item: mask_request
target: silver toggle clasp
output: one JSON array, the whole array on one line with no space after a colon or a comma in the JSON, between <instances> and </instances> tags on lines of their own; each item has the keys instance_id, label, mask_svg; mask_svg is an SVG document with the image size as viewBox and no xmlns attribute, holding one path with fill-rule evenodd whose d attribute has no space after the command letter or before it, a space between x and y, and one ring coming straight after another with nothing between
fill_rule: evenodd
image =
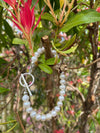
<instances>
[{"instance_id":1,"label":"silver toggle clasp","mask_svg":"<svg viewBox=\"0 0 100 133\"><path fill-rule=\"evenodd\" d=\"M19 79L19 82L21 86L26 88L30 96L32 96L32 94L29 88L34 82L34 76L32 74L28 73L25 73L21 74L21 75ZM25 79L24 76L26 75L30 75L32 77L32 81L31 84L28 85L28 84ZM23 79L24 85L22 82Z\"/></svg>"}]
</instances>

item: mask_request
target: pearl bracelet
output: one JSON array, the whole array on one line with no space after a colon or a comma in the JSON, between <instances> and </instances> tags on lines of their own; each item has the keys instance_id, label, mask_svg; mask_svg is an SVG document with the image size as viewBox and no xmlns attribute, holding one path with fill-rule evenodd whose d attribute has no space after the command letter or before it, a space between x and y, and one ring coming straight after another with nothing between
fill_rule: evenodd
<instances>
[{"instance_id":1,"label":"pearl bracelet","mask_svg":"<svg viewBox=\"0 0 100 133\"><path fill-rule=\"evenodd\" d=\"M24 92L24 96L22 97L23 105L27 113L29 113L31 118L34 118L38 121L45 121L51 119L53 117L55 117L60 110L60 109L63 104L64 103L62 103L64 99L65 89L66 88L65 84L66 84L64 72L63 71L60 75L60 84L59 88L60 90L60 94L58 98L57 106L54 107L50 112L46 114L42 114L38 113L34 110L33 109L31 106L31 104L29 100L29 96L27 94L26 89ZM28 92L29 92L30 97L32 95L29 88L34 82L34 76L30 73L33 71L31 71L34 66L35 66L35 61L36 63L38 59L41 54L45 51L44 47L40 48L36 51L38 52L35 52L35 57L34 55L31 59L31 67L29 71L29 73L26 73L22 74L19 80L19 81L22 87L23 86L24 88L26 87ZM24 75L28 75L27 74L31 76L33 81L32 82L29 86L24 78ZM57 54L56 53L56 51L54 50L52 50L53 55ZM23 79L24 83L23 85L21 79L22 80Z\"/></svg>"},{"instance_id":2,"label":"pearl bracelet","mask_svg":"<svg viewBox=\"0 0 100 133\"><path fill-rule=\"evenodd\" d=\"M40 47L37 51L37 53L36 51L34 55L31 59L31 66L29 70L29 73L32 73L32 70L35 65L35 62L37 62L39 57L40 57L41 54L45 52L45 48L43 46L41 49ZM51 49L51 51L55 58L57 56L60 57L58 56L56 51Z\"/></svg>"}]
</instances>

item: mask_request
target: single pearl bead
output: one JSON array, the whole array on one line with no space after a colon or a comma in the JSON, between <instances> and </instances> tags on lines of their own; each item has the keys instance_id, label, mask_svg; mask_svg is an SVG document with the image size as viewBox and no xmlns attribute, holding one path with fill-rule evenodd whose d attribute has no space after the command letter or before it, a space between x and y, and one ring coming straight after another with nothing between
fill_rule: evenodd
<instances>
[{"instance_id":1,"label":"single pearl bead","mask_svg":"<svg viewBox=\"0 0 100 133\"><path fill-rule=\"evenodd\" d=\"M24 91L24 95L27 95L27 93L28 92Z\"/></svg>"},{"instance_id":2,"label":"single pearl bead","mask_svg":"<svg viewBox=\"0 0 100 133\"><path fill-rule=\"evenodd\" d=\"M51 119L52 117L52 116L49 112L46 116L47 119Z\"/></svg>"},{"instance_id":3,"label":"single pearl bead","mask_svg":"<svg viewBox=\"0 0 100 133\"><path fill-rule=\"evenodd\" d=\"M61 111L60 110L60 107L57 106L53 109L57 112Z\"/></svg>"},{"instance_id":4,"label":"single pearl bead","mask_svg":"<svg viewBox=\"0 0 100 133\"><path fill-rule=\"evenodd\" d=\"M61 72L61 74L64 74L64 72Z\"/></svg>"},{"instance_id":5,"label":"single pearl bead","mask_svg":"<svg viewBox=\"0 0 100 133\"><path fill-rule=\"evenodd\" d=\"M43 53L45 50L45 48L43 47L41 49Z\"/></svg>"},{"instance_id":6,"label":"single pearl bead","mask_svg":"<svg viewBox=\"0 0 100 133\"><path fill-rule=\"evenodd\" d=\"M66 86L65 85L61 85L58 87L62 90L66 88Z\"/></svg>"},{"instance_id":7,"label":"single pearl bead","mask_svg":"<svg viewBox=\"0 0 100 133\"><path fill-rule=\"evenodd\" d=\"M64 96L59 96L59 100L62 101L64 100Z\"/></svg>"},{"instance_id":8,"label":"single pearl bead","mask_svg":"<svg viewBox=\"0 0 100 133\"><path fill-rule=\"evenodd\" d=\"M60 79L60 84L65 84L66 82L63 78L61 81Z\"/></svg>"},{"instance_id":9,"label":"single pearl bead","mask_svg":"<svg viewBox=\"0 0 100 133\"><path fill-rule=\"evenodd\" d=\"M63 74L61 74L60 77L60 79L65 79L65 75Z\"/></svg>"},{"instance_id":10,"label":"single pearl bead","mask_svg":"<svg viewBox=\"0 0 100 133\"><path fill-rule=\"evenodd\" d=\"M31 118L34 118L36 116L36 112L34 111L33 110L30 114Z\"/></svg>"},{"instance_id":11,"label":"single pearl bead","mask_svg":"<svg viewBox=\"0 0 100 133\"><path fill-rule=\"evenodd\" d=\"M26 108L30 107L30 102L25 102L24 101L23 106Z\"/></svg>"},{"instance_id":12,"label":"single pearl bead","mask_svg":"<svg viewBox=\"0 0 100 133\"><path fill-rule=\"evenodd\" d=\"M42 121L45 121L46 119L46 115L42 115L41 118Z\"/></svg>"},{"instance_id":13,"label":"single pearl bead","mask_svg":"<svg viewBox=\"0 0 100 133\"><path fill-rule=\"evenodd\" d=\"M41 48L40 48L37 50L38 54L41 54L42 50L41 52Z\"/></svg>"},{"instance_id":14,"label":"single pearl bead","mask_svg":"<svg viewBox=\"0 0 100 133\"><path fill-rule=\"evenodd\" d=\"M51 114L54 118L57 114L57 112L53 110L52 112L51 110Z\"/></svg>"},{"instance_id":15,"label":"single pearl bead","mask_svg":"<svg viewBox=\"0 0 100 133\"><path fill-rule=\"evenodd\" d=\"M61 96L65 94L65 91L63 90L61 90L60 93Z\"/></svg>"},{"instance_id":16,"label":"single pearl bead","mask_svg":"<svg viewBox=\"0 0 100 133\"><path fill-rule=\"evenodd\" d=\"M22 99L24 102L29 100L29 96L28 95L24 95L22 98Z\"/></svg>"},{"instance_id":17,"label":"single pearl bead","mask_svg":"<svg viewBox=\"0 0 100 133\"><path fill-rule=\"evenodd\" d=\"M33 111L32 107L30 107L26 109L27 114L28 113L31 113Z\"/></svg>"},{"instance_id":18,"label":"single pearl bead","mask_svg":"<svg viewBox=\"0 0 100 133\"><path fill-rule=\"evenodd\" d=\"M57 54L55 54L54 56L56 59L57 55Z\"/></svg>"},{"instance_id":19,"label":"single pearl bead","mask_svg":"<svg viewBox=\"0 0 100 133\"><path fill-rule=\"evenodd\" d=\"M35 52L35 56L37 59L40 55L38 52Z\"/></svg>"},{"instance_id":20,"label":"single pearl bead","mask_svg":"<svg viewBox=\"0 0 100 133\"><path fill-rule=\"evenodd\" d=\"M58 103L57 101L57 104L60 108L62 106L62 102L60 100Z\"/></svg>"},{"instance_id":21,"label":"single pearl bead","mask_svg":"<svg viewBox=\"0 0 100 133\"><path fill-rule=\"evenodd\" d=\"M36 120L39 120L37 121L41 120L41 115L39 114L36 115Z\"/></svg>"},{"instance_id":22,"label":"single pearl bead","mask_svg":"<svg viewBox=\"0 0 100 133\"><path fill-rule=\"evenodd\" d=\"M37 59L34 55L32 58L32 64L37 61Z\"/></svg>"},{"instance_id":23,"label":"single pearl bead","mask_svg":"<svg viewBox=\"0 0 100 133\"><path fill-rule=\"evenodd\" d=\"M53 49L52 52L55 56L56 52L55 49L54 51Z\"/></svg>"}]
</instances>

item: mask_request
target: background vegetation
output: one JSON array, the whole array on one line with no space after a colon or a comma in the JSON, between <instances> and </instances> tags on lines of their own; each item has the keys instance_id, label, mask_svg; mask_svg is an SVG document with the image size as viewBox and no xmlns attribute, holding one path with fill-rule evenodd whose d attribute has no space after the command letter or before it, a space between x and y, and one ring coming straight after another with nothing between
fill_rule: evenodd
<instances>
[{"instance_id":1,"label":"background vegetation","mask_svg":"<svg viewBox=\"0 0 100 133\"><path fill-rule=\"evenodd\" d=\"M50 14L50 9L48 5L43 0L39 0L39 1L35 8L35 16L38 21L42 8L46 5L43 15L41 17L41 21L38 26L33 33L32 40L34 44L34 51L36 51L39 47L44 46L46 50L46 53L40 57L36 67L32 72L35 77L35 85L31 87L32 95L33 107L40 111L44 112L47 110L51 110L55 105L57 101L59 94L59 75L61 71L64 71L66 76L66 91L64 103L58 116L49 121L44 122L32 120L25 112L23 108L22 102L23 88L21 88L19 84L19 80L20 74L29 71L29 67L31 56L31 51L26 40L23 35L9 19L10 14L6 8L6 6L10 7L1 0L0 1L0 132L2 133L6 132L15 133L76 133L100 133L100 32L99 34L100 27L99 23L100 19L100 11L99 7L100 3L99 0L75 0L71 9L69 10L69 6L66 6L66 11L70 12L68 18L62 23L64 18L60 21L61 16L59 15L63 8L64 0L50 0L54 12L57 17L57 23L55 19L52 11ZM49 50L51 47L58 52L60 61L60 65L56 64L57 58L55 60L51 58L52 56ZM36 0L32 0L32 7L36 2ZM44 67L39 68L39 64L44 64ZM50 59L48 62L50 63L46 64L46 60Z\"/></svg>"}]
</instances>

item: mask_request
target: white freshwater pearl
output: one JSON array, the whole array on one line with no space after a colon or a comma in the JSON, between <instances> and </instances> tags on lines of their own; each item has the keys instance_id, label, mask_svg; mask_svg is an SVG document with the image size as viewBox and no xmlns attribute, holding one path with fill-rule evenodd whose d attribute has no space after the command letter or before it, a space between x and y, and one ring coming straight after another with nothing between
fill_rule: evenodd
<instances>
[{"instance_id":1,"label":"white freshwater pearl","mask_svg":"<svg viewBox=\"0 0 100 133\"><path fill-rule=\"evenodd\" d=\"M49 112L46 116L47 119L51 119L52 117L52 116Z\"/></svg>"},{"instance_id":2,"label":"white freshwater pearl","mask_svg":"<svg viewBox=\"0 0 100 133\"><path fill-rule=\"evenodd\" d=\"M33 110L30 114L31 118L34 118L36 116L36 112L34 111Z\"/></svg>"},{"instance_id":3,"label":"white freshwater pearl","mask_svg":"<svg viewBox=\"0 0 100 133\"><path fill-rule=\"evenodd\" d=\"M65 84L66 82L63 78L61 81L60 79L60 84Z\"/></svg>"},{"instance_id":4,"label":"white freshwater pearl","mask_svg":"<svg viewBox=\"0 0 100 133\"><path fill-rule=\"evenodd\" d=\"M38 52L35 52L35 56L37 59L40 55Z\"/></svg>"},{"instance_id":5,"label":"white freshwater pearl","mask_svg":"<svg viewBox=\"0 0 100 133\"><path fill-rule=\"evenodd\" d=\"M39 55L40 54L42 53L41 48L40 47L37 51Z\"/></svg>"},{"instance_id":6,"label":"white freshwater pearl","mask_svg":"<svg viewBox=\"0 0 100 133\"><path fill-rule=\"evenodd\" d=\"M43 53L45 50L45 48L43 47L41 49Z\"/></svg>"},{"instance_id":7,"label":"white freshwater pearl","mask_svg":"<svg viewBox=\"0 0 100 133\"><path fill-rule=\"evenodd\" d=\"M57 101L57 104L60 108L62 106L62 102L60 100L58 103Z\"/></svg>"},{"instance_id":8,"label":"white freshwater pearl","mask_svg":"<svg viewBox=\"0 0 100 133\"><path fill-rule=\"evenodd\" d=\"M60 77L60 79L65 79L65 75L63 74L61 74Z\"/></svg>"},{"instance_id":9,"label":"white freshwater pearl","mask_svg":"<svg viewBox=\"0 0 100 133\"><path fill-rule=\"evenodd\" d=\"M61 85L58 87L62 90L66 88L66 86L65 85Z\"/></svg>"},{"instance_id":10,"label":"white freshwater pearl","mask_svg":"<svg viewBox=\"0 0 100 133\"><path fill-rule=\"evenodd\" d=\"M61 96L65 94L65 91L63 90L61 90L60 93Z\"/></svg>"},{"instance_id":11,"label":"white freshwater pearl","mask_svg":"<svg viewBox=\"0 0 100 133\"><path fill-rule=\"evenodd\" d=\"M42 115L41 118L42 121L45 121L46 119L46 115Z\"/></svg>"},{"instance_id":12,"label":"white freshwater pearl","mask_svg":"<svg viewBox=\"0 0 100 133\"><path fill-rule=\"evenodd\" d=\"M32 64L36 62L37 60L37 59L34 55L32 58Z\"/></svg>"},{"instance_id":13,"label":"white freshwater pearl","mask_svg":"<svg viewBox=\"0 0 100 133\"><path fill-rule=\"evenodd\" d=\"M26 109L27 114L28 113L31 113L33 111L32 107L30 107Z\"/></svg>"},{"instance_id":14,"label":"white freshwater pearl","mask_svg":"<svg viewBox=\"0 0 100 133\"><path fill-rule=\"evenodd\" d=\"M53 49L52 52L55 56L56 52L55 49L54 51Z\"/></svg>"},{"instance_id":15,"label":"white freshwater pearl","mask_svg":"<svg viewBox=\"0 0 100 133\"><path fill-rule=\"evenodd\" d=\"M29 100L29 96L28 95L24 95L22 98L23 101L25 102Z\"/></svg>"},{"instance_id":16,"label":"white freshwater pearl","mask_svg":"<svg viewBox=\"0 0 100 133\"><path fill-rule=\"evenodd\" d=\"M39 120L37 121L41 120L41 115L40 114L36 114L36 120Z\"/></svg>"},{"instance_id":17,"label":"white freshwater pearl","mask_svg":"<svg viewBox=\"0 0 100 133\"><path fill-rule=\"evenodd\" d=\"M62 101L64 100L64 96L59 96L59 100Z\"/></svg>"},{"instance_id":18,"label":"white freshwater pearl","mask_svg":"<svg viewBox=\"0 0 100 133\"><path fill-rule=\"evenodd\" d=\"M60 107L57 106L53 109L57 112L61 111L60 110Z\"/></svg>"},{"instance_id":19,"label":"white freshwater pearl","mask_svg":"<svg viewBox=\"0 0 100 133\"><path fill-rule=\"evenodd\" d=\"M24 101L23 106L26 108L30 107L30 102L25 102Z\"/></svg>"},{"instance_id":20,"label":"white freshwater pearl","mask_svg":"<svg viewBox=\"0 0 100 133\"><path fill-rule=\"evenodd\" d=\"M51 114L54 118L57 114L57 112L53 110L52 109Z\"/></svg>"}]
</instances>

